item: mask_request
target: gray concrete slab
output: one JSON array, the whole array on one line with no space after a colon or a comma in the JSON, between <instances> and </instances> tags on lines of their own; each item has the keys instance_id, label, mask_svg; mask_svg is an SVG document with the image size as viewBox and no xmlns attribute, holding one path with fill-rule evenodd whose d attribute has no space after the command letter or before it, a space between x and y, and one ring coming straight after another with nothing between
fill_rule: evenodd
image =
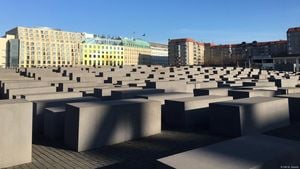
<instances>
[{"instance_id":1,"label":"gray concrete slab","mask_svg":"<svg viewBox=\"0 0 300 169\"><path fill-rule=\"evenodd\" d=\"M58 99L75 98L83 97L83 94L80 92L52 92L50 93L46 93L30 94L23 94L22 93L21 98L25 99L29 101L37 100L41 100Z\"/></svg>"},{"instance_id":2,"label":"gray concrete slab","mask_svg":"<svg viewBox=\"0 0 300 169\"><path fill-rule=\"evenodd\" d=\"M211 115L210 126L212 132L233 136L238 136L250 134L263 132L274 129L286 126L290 124L289 107L288 103L288 99L284 98L266 97L251 97L253 98L240 99L229 101L215 103L211 103L209 107L211 112L210 115Z\"/></svg>"},{"instance_id":3,"label":"gray concrete slab","mask_svg":"<svg viewBox=\"0 0 300 169\"><path fill-rule=\"evenodd\" d=\"M96 97L100 97L111 96L113 90L114 91L130 90L142 90L142 87L132 87L124 86L118 87L112 86L110 87L98 87L94 88L94 96Z\"/></svg>"},{"instance_id":4,"label":"gray concrete slab","mask_svg":"<svg viewBox=\"0 0 300 169\"><path fill-rule=\"evenodd\" d=\"M32 101L33 103L33 132L34 136L44 135L43 134L44 128L43 130L44 124L44 113L45 113L44 109L48 107L58 107L65 106L66 103L81 102L97 100L101 100L99 98L93 97L85 97L81 98L76 98L58 99L40 100L36 100Z\"/></svg>"},{"instance_id":5,"label":"gray concrete slab","mask_svg":"<svg viewBox=\"0 0 300 169\"><path fill-rule=\"evenodd\" d=\"M63 91L67 92L69 88L82 87L88 87L92 86L93 87L97 85L102 86L106 85L102 83L86 82L81 82L71 81L67 81L65 82L59 83L58 87L58 91Z\"/></svg>"},{"instance_id":6,"label":"gray concrete slab","mask_svg":"<svg viewBox=\"0 0 300 169\"><path fill-rule=\"evenodd\" d=\"M235 87L235 89L243 90L245 89L248 90L246 89L251 90L270 90L277 91L278 87L274 86L243 86L239 87Z\"/></svg>"},{"instance_id":7,"label":"gray concrete slab","mask_svg":"<svg viewBox=\"0 0 300 169\"><path fill-rule=\"evenodd\" d=\"M7 97L8 99L12 99L15 97L13 96L28 94L32 94L43 93L56 92L56 87L52 86L48 86L50 87L35 87L25 88L11 89L7 89Z\"/></svg>"},{"instance_id":8,"label":"gray concrete slab","mask_svg":"<svg viewBox=\"0 0 300 169\"><path fill-rule=\"evenodd\" d=\"M166 93L167 92L186 92L187 90L186 86L186 82L182 80L178 80L174 81L162 81L150 82L146 82L146 87L149 88L164 89Z\"/></svg>"},{"instance_id":9,"label":"gray concrete slab","mask_svg":"<svg viewBox=\"0 0 300 169\"><path fill-rule=\"evenodd\" d=\"M285 87L281 88L278 88L277 92L279 93L277 94L283 94L281 95L287 94L300 93L300 87Z\"/></svg>"},{"instance_id":10,"label":"gray concrete slab","mask_svg":"<svg viewBox=\"0 0 300 169\"><path fill-rule=\"evenodd\" d=\"M137 138L144 137L151 135L160 133L161 129L161 116L160 103L143 99L125 99L125 100L97 102L75 103L71 103L67 104L65 119L65 128L64 141L66 146L76 151L83 151L100 147L106 145L114 144Z\"/></svg>"},{"instance_id":11,"label":"gray concrete slab","mask_svg":"<svg viewBox=\"0 0 300 169\"><path fill-rule=\"evenodd\" d=\"M173 128L190 128L195 127L197 128L208 129L209 125L210 114L209 107L209 103L219 102L224 101L233 100L233 98L232 97L224 96L214 96L210 95L212 96L204 96L190 97L174 99L166 100L165 103L164 115L166 126L166 127Z\"/></svg>"},{"instance_id":12,"label":"gray concrete slab","mask_svg":"<svg viewBox=\"0 0 300 169\"><path fill-rule=\"evenodd\" d=\"M284 98L288 98L289 104L289 109L291 122L299 122L300 120L300 112L299 114L300 106L300 93L292 93L294 94L283 95L279 95L275 97Z\"/></svg>"},{"instance_id":13,"label":"gray concrete slab","mask_svg":"<svg viewBox=\"0 0 300 169\"><path fill-rule=\"evenodd\" d=\"M24 100L0 100L0 131L1 135L0 140L0 168L8 167L18 165L25 163L31 163L32 149L32 103Z\"/></svg>"},{"instance_id":14,"label":"gray concrete slab","mask_svg":"<svg viewBox=\"0 0 300 169\"><path fill-rule=\"evenodd\" d=\"M233 89L235 90L228 90L228 95L233 97L235 99L247 98L252 97L272 97L276 95L276 91L270 90L246 90L248 89L242 90L237 90Z\"/></svg>"},{"instance_id":15,"label":"gray concrete slab","mask_svg":"<svg viewBox=\"0 0 300 169\"><path fill-rule=\"evenodd\" d=\"M274 81L277 87L297 87L295 86L299 84L298 79L275 79Z\"/></svg>"},{"instance_id":16,"label":"gray concrete slab","mask_svg":"<svg viewBox=\"0 0 300 169\"><path fill-rule=\"evenodd\" d=\"M123 99L136 98L138 95L149 94L163 93L166 91L163 89L154 89L150 88L146 89L135 89L133 90L129 88L127 88L131 90L115 90L117 91L113 90L111 92L111 99Z\"/></svg>"},{"instance_id":17,"label":"gray concrete slab","mask_svg":"<svg viewBox=\"0 0 300 169\"><path fill-rule=\"evenodd\" d=\"M189 97L193 97L193 94L191 93L175 92L167 92L167 93L151 94L143 95L139 95L136 97L142 98L149 99L147 100L159 101L162 105L165 104L165 100L170 99L180 98Z\"/></svg>"},{"instance_id":18,"label":"gray concrete slab","mask_svg":"<svg viewBox=\"0 0 300 169\"><path fill-rule=\"evenodd\" d=\"M224 96L228 96L228 90L232 89L230 88L206 88L204 89L195 89L193 90L194 96L198 96L211 95Z\"/></svg>"},{"instance_id":19,"label":"gray concrete slab","mask_svg":"<svg viewBox=\"0 0 300 169\"><path fill-rule=\"evenodd\" d=\"M63 107L53 107L45 108L44 112L44 131L43 133L45 138L52 140L62 140L64 135L64 130L65 110L65 106L61 106Z\"/></svg>"},{"instance_id":20,"label":"gray concrete slab","mask_svg":"<svg viewBox=\"0 0 300 169\"><path fill-rule=\"evenodd\" d=\"M243 82L243 86L261 86L259 87L264 86L275 86L275 82L261 81L257 82Z\"/></svg>"}]
</instances>

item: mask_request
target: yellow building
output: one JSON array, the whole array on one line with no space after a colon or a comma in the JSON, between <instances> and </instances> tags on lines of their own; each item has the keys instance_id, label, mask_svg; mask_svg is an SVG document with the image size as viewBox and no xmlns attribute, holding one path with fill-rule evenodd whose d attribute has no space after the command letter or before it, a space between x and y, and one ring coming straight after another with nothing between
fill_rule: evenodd
<instances>
[{"instance_id":1,"label":"yellow building","mask_svg":"<svg viewBox=\"0 0 300 169\"><path fill-rule=\"evenodd\" d=\"M83 41L82 46L82 57L83 65L86 66L94 66L96 67L105 65L114 66L119 66L124 64L124 48L121 44L121 40L119 39L105 38L100 38L96 37L94 38L87 38Z\"/></svg>"},{"instance_id":2,"label":"yellow building","mask_svg":"<svg viewBox=\"0 0 300 169\"><path fill-rule=\"evenodd\" d=\"M8 42L10 39L14 39L16 37L12 35L5 35L7 36L0 37L0 68L5 68L7 64L7 63L9 48Z\"/></svg>"},{"instance_id":3,"label":"yellow building","mask_svg":"<svg viewBox=\"0 0 300 169\"><path fill-rule=\"evenodd\" d=\"M147 42L142 40L136 39L123 38L122 41L122 43L124 47L124 65L134 65L143 64L143 60L148 57L151 56L151 51L150 44Z\"/></svg>"},{"instance_id":4,"label":"yellow building","mask_svg":"<svg viewBox=\"0 0 300 169\"><path fill-rule=\"evenodd\" d=\"M16 38L19 39L19 52L18 67L30 67L53 66L72 65L74 66L81 65L81 48L82 34L80 33L72 32L68 32L57 29L53 29L45 27L30 28L26 27L17 27L5 33L8 35L15 35Z\"/></svg>"}]
</instances>

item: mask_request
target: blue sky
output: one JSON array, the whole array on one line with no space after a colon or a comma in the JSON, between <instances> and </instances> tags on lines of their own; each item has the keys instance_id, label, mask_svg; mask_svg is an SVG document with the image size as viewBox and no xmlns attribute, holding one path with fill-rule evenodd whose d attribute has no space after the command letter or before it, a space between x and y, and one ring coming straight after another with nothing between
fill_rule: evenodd
<instances>
[{"instance_id":1,"label":"blue sky","mask_svg":"<svg viewBox=\"0 0 300 169\"><path fill-rule=\"evenodd\" d=\"M134 36L139 37L145 33L144 39L150 41L166 43L169 38L175 38L190 37L200 41L209 42L213 42L218 44L231 43L239 43L243 41L251 42L252 40L262 41L286 39L286 30L290 27L300 26L300 0L209 0L119 0L1 0L0 21L0 34L2 35L8 30L17 26L46 26L63 29L63 30L84 32L114 36L133 36L133 32L136 32Z\"/></svg>"}]
</instances>

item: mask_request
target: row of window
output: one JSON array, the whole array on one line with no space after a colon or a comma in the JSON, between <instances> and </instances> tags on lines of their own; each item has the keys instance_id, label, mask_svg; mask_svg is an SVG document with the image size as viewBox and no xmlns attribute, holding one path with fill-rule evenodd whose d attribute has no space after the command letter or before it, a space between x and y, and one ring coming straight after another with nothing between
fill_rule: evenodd
<instances>
[{"instance_id":1,"label":"row of window","mask_svg":"<svg viewBox=\"0 0 300 169\"><path fill-rule=\"evenodd\" d=\"M88 53L97 53L101 54L99 53L106 54L123 54L123 52L119 52L118 50L118 52L114 51L115 52L109 51L111 52L105 51L107 52L103 51L102 52L98 51L97 52L95 51L86 51L86 50L83 52Z\"/></svg>"},{"instance_id":2,"label":"row of window","mask_svg":"<svg viewBox=\"0 0 300 169\"><path fill-rule=\"evenodd\" d=\"M117 59L115 58L122 59L123 59L123 56L106 56L107 59L108 58L112 58ZM89 54L89 58L100 58L102 56L99 55L92 55L94 56L90 55ZM85 58L88 58L88 55L85 55ZM106 58L105 57L103 54L102 57L102 58Z\"/></svg>"},{"instance_id":3,"label":"row of window","mask_svg":"<svg viewBox=\"0 0 300 169\"><path fill-rule=\"evenodd\" d=\"M21 46L24 46L26 43L26 46L36 46L51 47L49 46L54 47L62 47L60 48L67 47L78 48L78 45L76 44L71 44L73 43L69 44L63 44L65 43L60 44L54 43L49 43L35 42L31 42L27 41L25 44L25 41L21 41Z\"/></svg>"},{"instance_id":4,"label":"row of window","mask_svg":"<svg viewBox=\"0 0 300 169\"><path fill-rule=\"evenodd\" d=\"M69 61L56 61L58 62L54 61L50 62L52 61L36 61L38 62L32 61L28 61L27 59L26 63L25 61L21 61L21 64L24 65L24 63L28 64L26 65L33 64L68 64L68 65L72 63Z\"/></svg>"},{"instance_id":5,"label":"row of window","mask_svg":"<svg viewBox=\"0 0 300 169\"><path fill-rule=\"evenodd\" d=\"M85 60L84 63L84 65L88 65L92 66L92 65L94 66L99 65L97 66L103 65L116 66L123 65L123 62L121 61L104 61L106 62L102 61L104 62L100 61L95 62L97 61L91 61L91 60L89 61Z\"/></svg>"},{"instance_id":6,"label":"row of window","mask_svg":"<svg viewBox=\"0 0 300 169\"><path fill-rule=\"evenodd\" d=\"M23 35L34 34L32 33L37 34L41 33L39 34L49 35L47 34L54 35L61 35L74 37L79 36L81 36L77 33L78 34L70 32L55 31L41 30L36 30L30 29L24 28L26 29L20 29L19 34L21 35L25 34Z\"/></svg>"},{"instance_id":7,"label":"row of window","mask_svg":"<svg viewBox=\"0 0 300 169\"><path fill-rule=\"evenodd\" d=\"M118 50L123 50L123 47L115 47L109 46L111 47L107 46L101 46L101 49L109 49L113 50L111 49ZM85 48L96 48L100 49L100 46L96 45L84 45Z\"/></svg>"},{"instance_id":8,"label":"row of window","mask_svg":"<svg viewBox=\"0 0 300 169\"><path fill-rule=\"evenodd\" d=\"M27 40L34 41L49 42L55 42L55 39L41 39L27 38L20 37L20 40ZM56 42L59 43L77 43L81 41L79 39L78 41L74 40L73 41L71 40L69 41L65 39L64 40L62 39L60 40L56 39Z\"/></svg>"}]
</instances>

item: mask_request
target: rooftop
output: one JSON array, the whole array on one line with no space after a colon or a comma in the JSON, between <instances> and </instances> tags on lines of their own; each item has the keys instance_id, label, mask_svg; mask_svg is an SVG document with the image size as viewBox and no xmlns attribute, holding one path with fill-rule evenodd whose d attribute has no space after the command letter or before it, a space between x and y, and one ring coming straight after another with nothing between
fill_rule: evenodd
<instances>
[{"instance_id":1,"label":"rooftop","mask_svg":"<svg viewBox=\"0 0 300 169\"><path fill-rule=\"evenodd\" d=\"M197 41L191 38L182 38L178 39L171 39L170 38L169 43L178 43L187 42L191 42L195 43L199 45L203 45L201 46L206 45L204 43L200 42Z\"/></svg>"},{"instance_id":2,"label":"rooftop","mask_svg":"<svg viewBox=\"0 0 300 169\"><path fill-rule=\"evenodd\" d=\"M300 27L295 27L293 28L289 28L287 32L300 32Z\"/></svg>"}]
</instances>

